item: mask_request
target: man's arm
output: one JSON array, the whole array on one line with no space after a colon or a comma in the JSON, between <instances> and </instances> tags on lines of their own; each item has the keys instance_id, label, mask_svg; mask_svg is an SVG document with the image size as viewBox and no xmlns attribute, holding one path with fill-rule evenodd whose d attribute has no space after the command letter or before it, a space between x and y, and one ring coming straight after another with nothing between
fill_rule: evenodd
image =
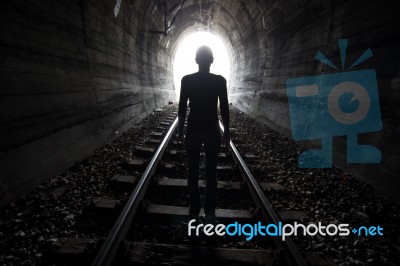
<instances>
[{"instance_id":1,"label":"man's arm","mask_svg":"<svg viewBox=\"0 0 400 266\"><path fill-rule=\"evenodd\" d=\"M229 140L229 108L227 92L226 80L223 77L223 87L219 98L220 102L220 106L222 121L224 128L224 136L228 138Z\"/></svg>"},{"instance_id":2,"label":"man's arm","mask_svg":"<svg viewBox=\"0 0 400 266\"><path fill-rule=\"evenodd\" d=\"M186 82L184 82L184 78L182 78L181 83L181 87L179 104L178 115L178 133L180 137L183 137L184 124L186 115L187 105L188 97L187 93Z\"/></svg>"}]
</instances>

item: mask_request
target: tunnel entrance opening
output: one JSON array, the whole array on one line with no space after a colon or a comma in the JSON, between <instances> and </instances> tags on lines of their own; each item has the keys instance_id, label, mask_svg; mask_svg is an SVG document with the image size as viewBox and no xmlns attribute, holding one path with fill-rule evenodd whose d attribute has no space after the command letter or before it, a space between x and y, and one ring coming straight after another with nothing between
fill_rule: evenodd
<instances>
[{"instance_id":1,"label":"tunnel entrance opening","mask_svg":"<svg viewBox=\"0 0 400 266\"><path fill-rule=\"evenodd\" d=\"M188 35L182 39L177 47L173 63L173 67L174 83L176 95L176 99L179 100L181 81L183 76L194 73L198 71L198 66L195 61L195 54L198 47L202 45L207 45L213 50L214 61L210 68L210 73L221 75L227 80L228 89L229 87L229 83L231 63L229 59L227 47L224 44L222 40L215 35L209 32L197 32Z\"/></svg>"}]
</instances>

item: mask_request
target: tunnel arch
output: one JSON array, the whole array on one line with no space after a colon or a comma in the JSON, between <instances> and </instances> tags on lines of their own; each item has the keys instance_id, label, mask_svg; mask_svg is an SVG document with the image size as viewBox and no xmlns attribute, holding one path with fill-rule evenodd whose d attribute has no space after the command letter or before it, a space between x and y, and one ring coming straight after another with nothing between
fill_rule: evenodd
<instances>
[{"instance_id":1,"label":"tunnel arch","mask_svg":"<svg viewBox=\"0 0 400 266\"><path fill-rule=\"evenodd\" d=\"M263 31L265 27L265 22L263 17L262 4L256 3L256 7L255 18L251 15L248 7L244 4L240 2L231 3L218 1L202 1L200 5L198 1L186 1L175 21L167 36L159 35L149 36L149 29L162 29L161 19L158 24L142 23L140 30L144 35L148 36L147 40L157 41L160 49L165 49L169 56L170 64L168 64L169 73L173 75L172 62L175 55L176 49L182 39L189 34L198 31L208 31L222 39L231 56L231 71L229 91L229 95L230 101L236 104L239 108L246 112L252 112L257 109L258 100L258 93L262 91L263 77L263 71L262 67L266 65L266 57L261 56L265 50L265 45L264 38L260 38L259 31ZM146 20L153 23L152 18L158 15L162 17L162 10L155 4L152 6L148 3L145 13ZM147 74L152 77L151 70L147 70ZM171 84L169 80L164 84ZM152 49L157 49L154 45Z\"/></svg>"},{"instance_id":2,"label":"tunnel arch","mask_svg":"<svg viewBox=\"0 0 400 266\"><path fill-rule=\"evenodd\" d=\"M209 31L220 37L225 43L226 47L232 47L231 54L231 72L229 94L229 99L241 109L248 112L254 108L256 103L254 94L262 82L258 79L259 75L258 70L261 59L257 56L263 52L260 49L260 41L257 32L257 28L252 17L249 17L249 12L241 12L249 8L239 2L234 3L206 1L202 2L200 7L197 2L193 1L182 9L180 19L175 20L176 27L171 34L178 35L185 30L204 30ZM254 83L247 93L243 94L243 90L247 90L249 83ZM241 23L237 19L241 19L246 23ZM247 23L253 24L250 27ZM192 18L188 20L184 18Z\"/></svg>"}]
</instances>

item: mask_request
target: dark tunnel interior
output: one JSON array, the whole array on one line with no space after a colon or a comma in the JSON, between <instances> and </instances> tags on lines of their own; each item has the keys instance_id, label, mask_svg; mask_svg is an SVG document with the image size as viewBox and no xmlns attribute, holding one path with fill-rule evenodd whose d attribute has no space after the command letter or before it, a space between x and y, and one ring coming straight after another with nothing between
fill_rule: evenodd
<instances>
[{"instance_id":1,"label":"dark tunnel interior","mask_svg":"<svg viewBox=\"0 0 400 266\"><path fill-rule=\"evenodd\" d=\"M373 143L381 149L383 159L380 165L350 165L345 162L345 137L334 137L334 157L336 165L352 172L358 177L384 193L398 199L399 179L399 107L399 54L397 50L399 46L398 8L395 2L356 1L186 1L177 15L178 8L173 9L169 15L169 25L175 19L166 36L149 32L164 29L163 8L157 1L2 1L1 15L2 77L1 105L2 123L0 199L3 204L28 191L41 182L85 158L107 139L113 138L145 117L155 109L175 100L172 65L173 55L180 40L190 32L209 31L221 38L228 49L232 63L229 92L229 100L236 107L272 128L287 135L291 134L285 85L286 78L315 75L331 71L329 67L314 59L315 52L320 50L338 65L338 38L349 38L347 62L354 62L364 50L371 48L375 56L362 64L361 68L376 68L383 124L383 131L361 134L361 141ZM166 1L168 11L177 1Z\"/></svg>"},{"instance_id":2,"label":"dark tunnel interior","mask_svg":"<svg viewBox=\"0 0 400 266\"><path fill-rule=\"evenodd\" d=\"M0 207L13 202L50 178L66 171L69 167L87 158L106 141L114 140L157 110L176 102L173 62L179 43L191 33L208 31L221 39L226 46L231 63L228 92L229 103L235 108L271 129L289 138L294 137L291 125L287 87L287 79L325 75L350 71L374 69L376 73L382 128L373 132L361 130L357 132L359 143L373 145L381 151L382 160L379 164L347 163L346 135L335 136L332 132L333 162L336 167L351 173L363 183L369 184L382 194L398 202L400 198L400 69L400 6L396 1L348 0L291 0L287 1L267 0L234 1L224 0L61 0L47 1L25 0L3 0L0 4L1 89L0 94L1 125L0 158ZM339 39L348 39L346 59L342 69ZM372 52L372 56L353 68L349 67L369 48ZM335 69L315 58L318 50L339 68ZM320 147L321 138L299 141L306 147ZM309 127L313 118L311 114L304 118L303 128Z\"/></svg>"}]
</instances>

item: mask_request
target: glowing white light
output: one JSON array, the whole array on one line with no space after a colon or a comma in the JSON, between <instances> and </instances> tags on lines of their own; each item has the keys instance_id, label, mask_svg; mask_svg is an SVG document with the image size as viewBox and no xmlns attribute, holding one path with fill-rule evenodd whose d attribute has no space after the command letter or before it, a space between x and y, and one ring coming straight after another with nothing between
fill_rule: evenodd
<instances>
[{"instance_id":1,"label":"glowing white light","mask_svg":"<svg viewBox=\"0 0 400 266\"><path fill-rule=\"evenodd\" d=\"M177 100L179 100L181 81L183 76L194 73L198 71L198 66L195 61L195 56L197 48L202 45L207 45L212 49L213 53L214 61L210 68L210 72L225 77L229 85L230 69L230 62L227 49L221 40L214 35L208 32L198 32L189 35L181 41L176 52L173 65L175 92L176 90Z\"/></svg>"}]
</instances>

